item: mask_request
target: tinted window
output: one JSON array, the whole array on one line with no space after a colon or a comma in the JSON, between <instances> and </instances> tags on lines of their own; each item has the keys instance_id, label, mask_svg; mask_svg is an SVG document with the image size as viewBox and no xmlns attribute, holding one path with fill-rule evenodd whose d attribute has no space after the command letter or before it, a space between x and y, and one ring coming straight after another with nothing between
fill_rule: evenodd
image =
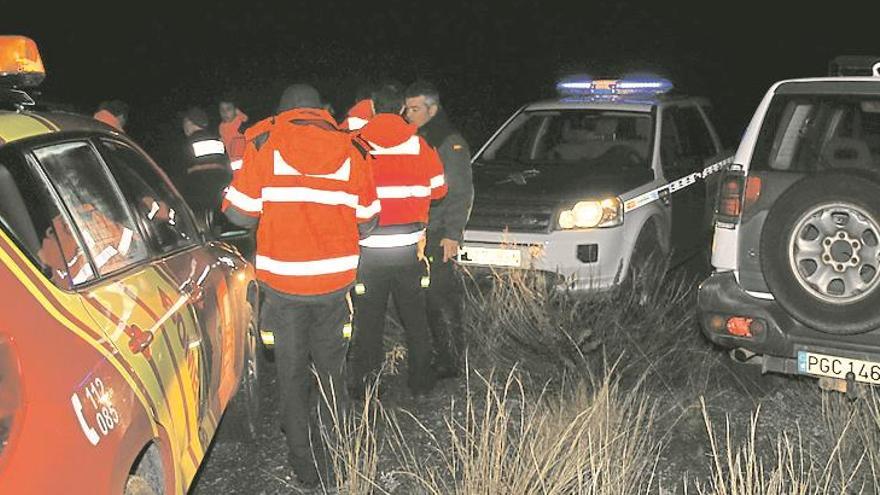
<instances>
[{"instance_id":1,"label":"tinted window","mask_svg":"<svg viewBox=\"0 0 880 495\"><path fill-rule=\"evenodd\" d=\"M704 161L717 153L703 118L696 107L669 107L664 110L661 134L661 157L664 169L671 178L701 169Z\"/></svg>"},{"instance_id":2,"label":"tinted window","mask_svg":"<svg viewBox=\"0 0 880 495\"><path fill-rule=\"evenodd\" d=\"M677 114L680 129L685 142L686 154L699 157L701 163L705 160L713 156L717 153L714 144L703 117L697 108L692 106L680 108Z\"/></svg>"},{"instance_id":3,"label":"tinted window","mask_svg":"<svg viewBox=\"0 0 880 495\"><path fill-rule=\"evenodd\" d=\"M91 145L85 142L69 142L35 149L34 153L55 185L73 220L100 275L110 274L147 258L147 250L136 224L103 164ZM74 283L81 283L86 278L74 278Z\"/></svg>"},{"instance_id":4,"label":"tinted window","mask_svg":"<svg viewBox=\"0 0 880 495\"><path fill-rule=\"evenodd\" d=\"M840 169L880 170L880 98L875 95L777 95L769 108L759 135L752 161L752 168L804 172Z\"/></svg>"},{"instance_id":5,"label":"tinted window","mask_svg":"<svg viewBox=\"0 0 880 495\"><path fill-rule=\"evenodd\" d=\"M20 154L10 148L0 150L0 223L13 240L53 283L64 290L72 287L74 277L78 275L84 282L92 277L88 261L54 199L50 188Z\"/></svg>"},{"instance_id":6,"label":"tinted window","mask_svg":"<svg viewBox=\"0 0 880 495\"><path fill-rule=\"evenodd\" d=\"M140 152L120 142L107 140L101 142L101 148L107 159L121 189L148 232L155 240L160 251L165 253L194 244L198 237L188 211L182 207L182 202L168 182Z\"/></svg>"}]
</instances>

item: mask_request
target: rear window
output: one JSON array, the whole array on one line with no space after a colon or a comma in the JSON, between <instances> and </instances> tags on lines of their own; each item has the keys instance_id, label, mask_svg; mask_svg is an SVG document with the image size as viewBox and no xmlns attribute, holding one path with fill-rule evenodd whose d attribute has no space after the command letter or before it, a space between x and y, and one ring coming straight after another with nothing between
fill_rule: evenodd
<instances>
[{"instance_id":1,"label":"rear window","mask_svg":"<svg viewBox=\"0 0 880 495\"><path fill-rule=\"evenodd\" d=\"M804 173L842 169L858 169L880 171L880 95L816 95L792 94L788 95L777 95L772 102L759 135L752 161L751 169L797 172Z\"/></svg>"}]
</instances>

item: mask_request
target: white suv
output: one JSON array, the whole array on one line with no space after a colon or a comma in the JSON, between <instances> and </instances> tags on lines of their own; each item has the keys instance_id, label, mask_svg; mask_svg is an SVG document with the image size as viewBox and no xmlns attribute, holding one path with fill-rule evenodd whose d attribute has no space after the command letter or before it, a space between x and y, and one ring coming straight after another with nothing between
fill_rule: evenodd
<instances>
[{"instance_id":1,"label":"white suv","mask_svg":"<svg viewBox=\"0 0 880 495\"><path fill-rule=\"evenodd\" d=\"M657 251L683 258L708 245L717 172L724 166L721 143L710 120L710 106L706 99L669 95L670 82L655 78L627 78L619 80L597 80L573 76L558 83L560 98L528 104L514 114L477 153L473 159L476 199L459 258L461 264L482 267L532 268L558 275L561 283L573 290L606 290L625 280L631 263Z\"/></svg>"},{"instance_id":2,"label":"white suv","mask_svg":"<svg viewBox=\"0 0 880 495\"><path fill-rule=\"evenodd\" d=\"M723 178L719 200L712 261L716 271L699 289L699 308L705 336L718 345L734 351L734 357L761 365L764 372L807 375L880 384L880 57L863 71L876 77L834 77L782 81L770 88L754 115L735 156L735 163Z\"/></svg>"}]
</instances>

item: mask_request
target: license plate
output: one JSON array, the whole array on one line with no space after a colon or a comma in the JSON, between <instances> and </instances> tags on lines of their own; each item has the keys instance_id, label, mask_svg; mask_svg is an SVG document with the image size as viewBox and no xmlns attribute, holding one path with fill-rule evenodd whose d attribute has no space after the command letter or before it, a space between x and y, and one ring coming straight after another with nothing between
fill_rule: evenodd
<instances>
[{"instance_id":1,"label":"license plate","mask_svg":"<svg viewBox=\"0 0 880 495\"><path fill-rule=\"evenodd\" d=\"M855 381L874 384L880 384L880 363L800 351L798 351L798 369L801 374L805 374L843 379L847 378L851 373Z\"/></svg>"},{"instance_id":2,"label":"license plate","mask_svg":"<svg viewBox=\"0 0 880 495\"><path fill-rule=\"evenodd\" d=\"M463 264L484 265L506 267L520 267L522 255L520 250L516 249L492 248L488 248L469 246L462 246L459 251L458 261Z\"/></svg>"}]
</instances>

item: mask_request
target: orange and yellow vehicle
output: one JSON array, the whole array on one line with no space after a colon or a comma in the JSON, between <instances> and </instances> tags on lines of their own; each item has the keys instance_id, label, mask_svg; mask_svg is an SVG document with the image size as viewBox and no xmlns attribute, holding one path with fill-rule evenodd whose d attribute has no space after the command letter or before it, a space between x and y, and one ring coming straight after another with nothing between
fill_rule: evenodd
<instances>
[{"instance_id":1,"label":"orange and yellow vehicle","mask_svg":"<svg viewBox=\"0 0 880 495\"><path fill-rule=\"evenodd\" d=\"M198 229L192 214L166 176L134 142L117 130L84 116L35 109L26 89L40 83L45 73L34 41L22 36L0 36L0 359L0 493L186 494L224 415L241 426L240 431L253 436L258 412L258 373L257 288L254 271L236 249Z\"/></svg>"}]
</instances>

